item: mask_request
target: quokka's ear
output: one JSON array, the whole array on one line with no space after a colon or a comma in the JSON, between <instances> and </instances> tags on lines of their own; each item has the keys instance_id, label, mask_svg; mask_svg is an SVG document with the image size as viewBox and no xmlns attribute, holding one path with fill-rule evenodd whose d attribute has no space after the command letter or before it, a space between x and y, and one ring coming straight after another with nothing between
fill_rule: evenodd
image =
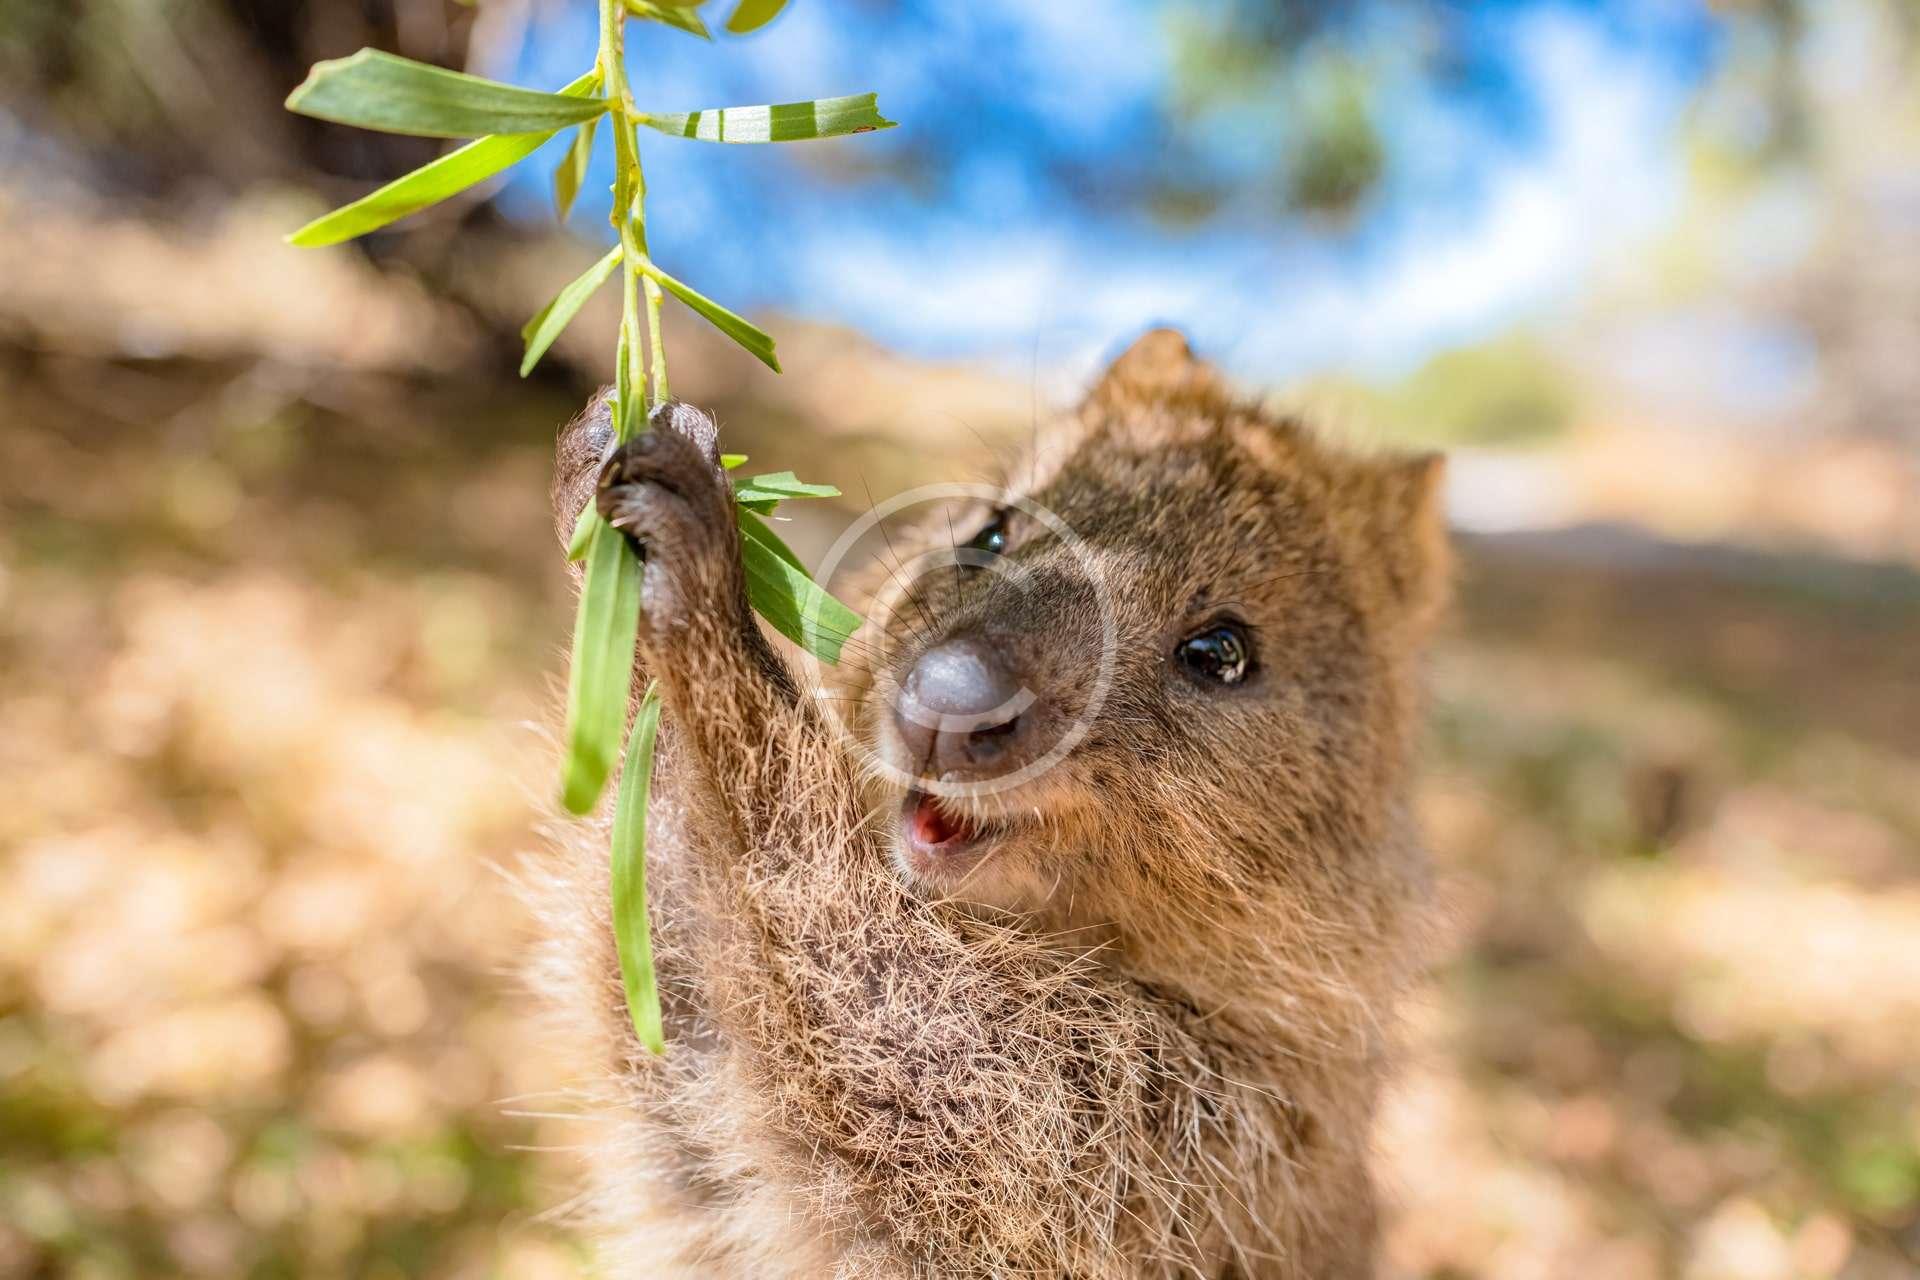
<instances>
[{"instance_id":1,"label":"quokka's ear","mask_svg":"<svg viewBox=\"0 0 1920 1280\"><path fill-rule=\"evenodd\" d=\"M1452 596L1453 565L1446 523L1444 484L1446 468L1444 455L1434 452L1369 460L1359 497L1369 556L1384 570L1388 591L1413 627L1424 631L1436 620Z\"/></svg>"},{"instance_id":2,"label":"quokka's ear","mask_svg":"<svg viewBox=\"0 0 1920 1280\"><path fill-rule=\"evenodd\" d=\"M1153 328L1136 340L1113 362L1089 392L1087 399L1090 404L1114 406L1136 401L1159 399L1182 393L1207 393L1219 388L1219 376L1214 367L1194 355L1184 335L1173 328Z\"/></svg>"}]
</instances>

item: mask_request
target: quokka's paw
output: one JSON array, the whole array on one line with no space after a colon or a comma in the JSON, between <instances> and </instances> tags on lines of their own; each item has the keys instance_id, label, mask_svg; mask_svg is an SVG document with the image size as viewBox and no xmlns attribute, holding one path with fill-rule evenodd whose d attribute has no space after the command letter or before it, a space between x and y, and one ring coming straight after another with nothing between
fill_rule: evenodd
<instances>
[{"instance_id":1,"label":"quokka's paw","mask_svg":"<svg viewBox=\"0 0 1920 1280\"><path fill-rule=\"evenodd\" d=\"M562 427L556 439L554 465L550 495L558 540L563 547L570 543L581 509L593 499L598 475L614 446L614 430L611 399L613 388L609 386L601 389L574 418Z\"/></svg>"},{"instance_id":2,"label":"quokka's paw","mask_svg":"<svg viewBox=\"0 0 1920 1280\"><path fill-rule=\"evenodd\" d=\"M696 618L730 617L745 607L732 489L718 458L717 429L709 417L691 406L671 401L652 411L648 429L614 450L600 470L595 498L600 515L630 538L646 564L642 589L643 627L655 634L680 630Z\"/></svg>"}]
</instances>

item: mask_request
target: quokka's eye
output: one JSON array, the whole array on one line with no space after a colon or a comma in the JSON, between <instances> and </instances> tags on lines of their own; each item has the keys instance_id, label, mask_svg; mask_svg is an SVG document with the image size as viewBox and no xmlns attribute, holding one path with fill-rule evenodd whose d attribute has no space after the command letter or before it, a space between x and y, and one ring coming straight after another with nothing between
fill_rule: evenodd
<instances>
[{"instance_id":1,"label":"quokka's eye","mask_svg":"<svg viewBox=\"0 0 1920 1280\"><path fill-rule=\"evenodd\" d=\"M1182 641L1175 650L1175 657L1191 674L1207 682L1228 685L1241 683L1252 670L1252 644L1245 628L1238 623L1214 623Z\"/></svg>"},{"instance_id":2,"label":"quokka's eye","mask_svg":"<svg viewBox=\"0 0 1920 1280\"><path fill-rule=\"evenodd\" d=\"M1003 511L996 514L993 519L969 540L965 545L967 549L998 555L1003 553L1007 544L1006 513Z\"/></svg>"}]
</instances>

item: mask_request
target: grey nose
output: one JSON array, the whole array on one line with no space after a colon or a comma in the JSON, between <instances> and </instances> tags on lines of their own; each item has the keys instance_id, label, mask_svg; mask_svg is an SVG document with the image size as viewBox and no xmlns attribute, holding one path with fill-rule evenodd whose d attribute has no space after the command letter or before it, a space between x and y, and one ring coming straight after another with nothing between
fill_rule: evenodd
<instances>
[{"instance_id":1,"label":"grey nose","mask_svg":"<svg viewBox=\"0 0 1920 1280\"><path fill-rule=\"evenodd\" d=\"M937 775L972 770L1001 762L1023 737L1023 713L1034 699L1000 660L978 639L958 639L943 643L922 654L907 673L893 714L896 726L917 768Z\"/></svg>"}]
</instances>

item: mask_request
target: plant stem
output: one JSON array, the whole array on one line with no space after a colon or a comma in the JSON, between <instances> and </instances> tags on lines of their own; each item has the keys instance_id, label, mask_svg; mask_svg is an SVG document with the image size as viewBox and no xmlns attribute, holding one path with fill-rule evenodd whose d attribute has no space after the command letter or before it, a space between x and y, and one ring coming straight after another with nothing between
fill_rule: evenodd
<instances>
[{"instance_id":1,"label":"plant stem","mask_svg":"<svg viewBox=\"0 0 1920 1280\"><path fill-rule=\"evenodd\" d=\"M636 232L633 214L641 199L636 189L637 153L632 125L616 106L613 123L616 161L619 175L616 182L613 221L622 243L623 282L620 357L626 363L621 371L626 385L637 390L645 385L641 356L640 322L638 302L639 264L645 257L643 245ZM623 405L620 410L623 423L622 440L632 433L635 423L645 421L637 405ZM602 0L617 4L619 0Z\"/></svg>"},{"instance_id":2,"label":"plant stem","mask_svg":"<svg viewBox=\"0 0 1920 1280\"><path fill-rule=\"evenodd\" d=\"M624 56L625 9L622 0L600 0L601 32L600 59L605 97L609 100L616 164L616 177L611 221L623 246L623 309L620 349L626 385L637 389L647 384L641 357L639 290L645 289L647 345L652 355L652 378L647 401L650 407L667 399L666 364L660 325L661 293L657 284L642 275L641 265L649 262L643 211L646 191L635 132L637 114L629 93ZM645 420L635 406L621 405L619 436L624 440Z\"/></svg>"},{"instance_id":3,"label":"plant stem","mask_svg":"<svg viewBox=\"0 0 1920 1280\"><path fill-rule=\"evenodd\" d=\"M661 313L663 293L656 281L649 275L642 274L642 283L647 305L647 325L652 364L651 404L658 405L669 397L666 361L661 332ZM640 253L646 264L652 265L647 245L644 210L646 190L644 175L636 145L634 152L634 174L637 190L634 208L636 237ZM637 263L636 272L644 270Z\"/></svg>"}]
</instances>

